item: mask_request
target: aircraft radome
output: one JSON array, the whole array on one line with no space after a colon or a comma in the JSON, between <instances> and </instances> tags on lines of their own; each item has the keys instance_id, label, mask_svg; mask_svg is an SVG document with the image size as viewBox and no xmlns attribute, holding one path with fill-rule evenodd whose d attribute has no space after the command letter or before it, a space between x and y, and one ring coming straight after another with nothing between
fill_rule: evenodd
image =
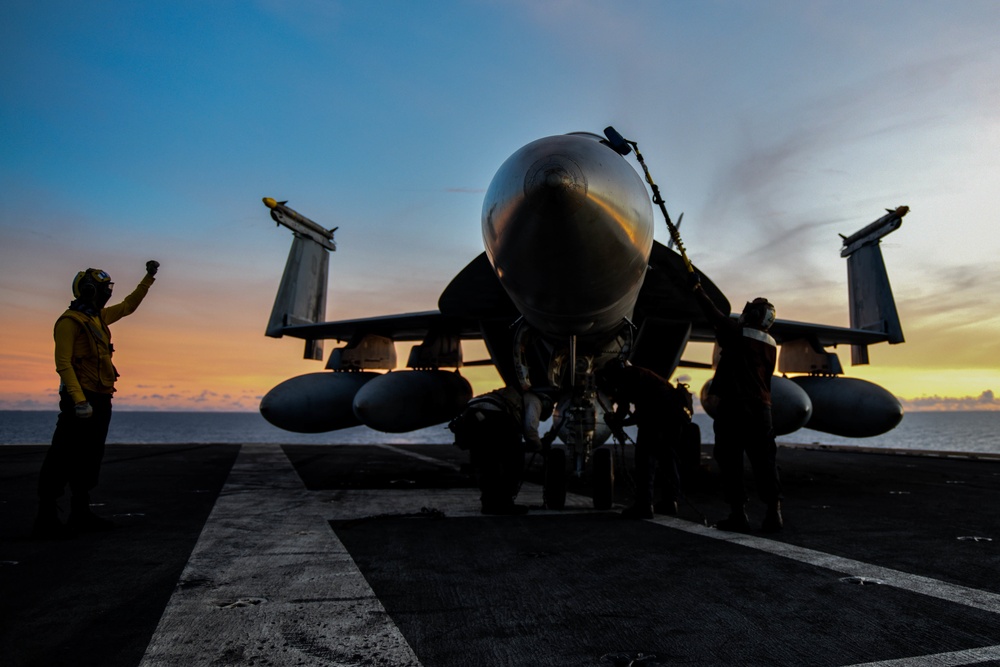
<instances>
[{"instance_id":1,"label":"aircraft radome","mask_svg":"<svg viewBox=\"0 0 1000 667\"><path fill-rule=\"evenodd\" d=\"M336 246L330 231L279 202L264 198L273 219L295 233L266 332L271 337L292 336L306 340L306 358L321 359L323 338L347 343L331 352L324 371L291 378L272 389L261 401L260 411L271 424L295 432L324 432L363 424L383 432L403 432L445 422L457 414L473 396L470 384L461 376L463 340L482 339L490 354L490 362L507 385L554 388L558 397L554 419L560 442L548 452L552 463L579 474L611 435L602 417L609 400L597 391L593 373L609 360L620 356L669 378L680 365L687 343L715 340L689 288L684 257L653 239L654 215L646 185L613 139L621 137L609 127L605 136L579 132L539 139L518 149L498 168L483 202L481 229L485 248L444 288L435 310L360 319L325 321L328 260ZM853 364L868 363L867 346L879 342L902 343L903 335L879 245L882 237L898 228L908 209L900 206L843 240L842 254L848 262L850 328L777 319L770 332L780 346L779 375L773 378L774 425L780 435L805 427L850 437L874 436L894 428L902 418L902 406L892 394L871 382L845 377L833 345L850 344ZM416 341L404 370L396 371L395 341ZM702 273L702 286L725 313L731 310L721 291Z\"/></svg>"}]
</instances>

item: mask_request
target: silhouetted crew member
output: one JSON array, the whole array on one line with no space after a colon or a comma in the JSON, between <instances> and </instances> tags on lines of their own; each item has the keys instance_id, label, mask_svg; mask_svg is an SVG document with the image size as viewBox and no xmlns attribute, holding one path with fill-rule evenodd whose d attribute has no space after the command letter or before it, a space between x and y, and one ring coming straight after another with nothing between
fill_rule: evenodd
<instances>
[{"instance_id":1,"label":"silhouetted crew member","mask_svg":"<svg viewBox=\"0 0 1000 667\"><path fill-rule=\"evenodd\" d=\"M56 370L60 377L60 410L55 431L41 468L38 486L39 508L34 527L36 537L60 537L77 532L108 530L113 526L112 522L93 514L90 509L90 491L96 487L112 410L111 400L118 374L112 362L113 349L109 325L134 312L153 283L159 264L152 260L146 263L146 274L132 293L117 305L106 307L114 288L110 276L102 270L88 269L77 274L72 284L74 299L67 310L57 319L54 328ZM66 527L60 522L57 502L68 483L71 490L71 512Z\"/></svg>"},{"instance_id":2,"label":"silhouetted crew member","mask_svg":"<svg viewBox=\"0 0 1000 667\"><path fill-rule=\"evenodd\" d=\"M481 492L482 514L522 514L528 511L528 507L514 503L522 482L525 448L522 442L522 435L529 451L536 451L542 447L542 440L539 436L539 423L552 413L552 400L545 393L533 391L522 392L515 387L507 386L471 399L463 412L449 426L456 436L455 444L462 449L469 449L471 462L476 472Z\"/></svg>"},{"instance_id":3,"label":"silhouetted crew member","mask_svg":"<svg viewBox=\"0 0 1000 667\"><path fill-rule=\"evenodd\" d=\"M771 411L771 381L777 356L776 341L767 333L775 318L775 308L766 299L758 298L746 304L738 321L730 318L719 310L703 289L697 274L693 274L693 289L700 306L714 328L721 353L708 395L717 402L714 424L715 440L714 455L721 472L725 497L730 506L730 516L716 524L719 529L739 531L746 530L749 523L745 508L747 498L743 478L743 456L745 452L751 464L759 498L768 505L761 530L776 531L782 528L781 491L776 462L776 448Z\"/></svg>"},{"instance_id":4,"label":"silhouetted crew member","mask_svg":"<svg viewBox=\"0 0 1000 667\"><path fill-rule=\"evenodd\" d=\"M597 375L597 385L617 403L616 412L607 414L605 419L614 430L634 423L638 428L635 447L636 497L633 505L621 513L626 518L648 519L653 517L657 462L662 469L663 497L654 509L662 514L676 515L678 510L679 482L676 449L679 445L684 426L692 418L679 392L684 391L652 371L612 359Z\"/></svg>"}]
</instances>

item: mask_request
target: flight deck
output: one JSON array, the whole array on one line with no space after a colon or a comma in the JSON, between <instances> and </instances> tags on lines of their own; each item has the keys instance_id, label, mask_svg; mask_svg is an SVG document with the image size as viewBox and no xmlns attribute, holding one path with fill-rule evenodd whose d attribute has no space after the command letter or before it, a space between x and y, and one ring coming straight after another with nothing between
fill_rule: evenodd
<instances>
[{"instance_id":1,"label":"flight deck","mask_svg":"<svg viewBox=\"0 0 1000 667\"><path fill-rule=\"evenodd\" d=\"M1000 461L991 458L793 447L779 449L786 528L778 534L724 532L707 526L727 514L705 446L702 469L688 477L679 516L632 522L617 515L629 499L628 461L618 467L615 511L594 511L584 480L570 486L566 510L543 510L539 461L534 462L518 500L535 507L524 517L483 516L463 452L450 445L177 445L109 445L93 510L115 520L116 530L58 542L30 541L35 485L45 446L3 446L0 494L0 653L6 666L296 665L451 666L861 665L1000 665L1000 522L996 510L1000 479ZM751 499L750 522L759 526L764 506Z\"/></svg>"}]
</instances>

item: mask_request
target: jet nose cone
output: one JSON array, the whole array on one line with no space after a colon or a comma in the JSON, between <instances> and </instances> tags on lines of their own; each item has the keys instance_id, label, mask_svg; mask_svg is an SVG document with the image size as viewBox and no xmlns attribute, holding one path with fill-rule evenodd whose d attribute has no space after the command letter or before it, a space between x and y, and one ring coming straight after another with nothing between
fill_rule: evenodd
<instances>
[{"instance_id":1,"label":"jet nose cone","mask_svg":"<svg viewBox=\"0 0 1000 667\"><path fill-rule=\"evenodd\" d=\"M641 179L619 154L589 136L565 135L537 140L517 151L498 169L484 201L482 228L487 254L503 286L525 318L541 330L563 333L581 333L608 329L630 315L647 264L652 242L652 208Z\"/></svg>"},{"instance_id":2,"label":"jet nose cone","mask_svg":"<svg viewBox=\"0 0 1000 667\"><path fill-rule=\"evenodd\" d=\"M524 181L524 194L529 197L533 195L543 195L561 194L585 197L588 190L586 177L578 164L566 156L553 155L544 157L538 160L526 170Z\"/></svg>"},{"instance_id":3,"label":"jet nose cone","mask_svg":"<svg viewBox=\"0 0 1000 667\"><path fill-rule=\"evenodd\" d=\"M553 169L545 173L545 186L552 188L572 188L575 184L571 179L569 175L565 170L559 169Z\"/></svg>"}]
</instances>

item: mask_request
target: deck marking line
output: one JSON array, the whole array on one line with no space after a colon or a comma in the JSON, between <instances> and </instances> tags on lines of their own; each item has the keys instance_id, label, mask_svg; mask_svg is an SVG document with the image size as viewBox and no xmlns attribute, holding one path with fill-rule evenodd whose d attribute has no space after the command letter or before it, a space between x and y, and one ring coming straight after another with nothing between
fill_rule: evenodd
<instances>
[{"instance_id":1,"label":"deck marking line","mask_svg":"<svg viewBox=\"0 0 1000 667\"><path fill-rule=\"evenodd\" d=\"M659 516L650 522L713 539L730 542L790 559L849 575L878 579L886 585L993 613L1000 614L1000 594L967 587L867 563L777 541L745 534L729 532L707 527L702 524L667 516ZM591 500L578 494L567 493L567 500L578 506L583 506Z\"/></svg>"},{"instance_id":2,"label":"deck marking line","mask_svg":"<svg viewBox=\"0 0 1000 667\"><path fill-rule=\"evenodd\" d=\"M1000 646L991 646L952 652L881 661L854 664L845 667L955 667L991 661L1000 659Z\"/></svg>"},{"instance_id":3,"label":"deck marking line","mask_svg":"<svg viewBox=\"0 0 1000 667\"><path fill-rule=\"evenodd\" d=\"M382 443L378 443L373 446L401 454L445 468L457 471L461 471L461 466L445 460L425 455L408 450L403 449L397 446Z\"/></svg>"},{"instance_id":4,"label":"deck marking line","mask_svg":"<svg viewBox=\"0 0 1000 667\"><path fill-rule=\"evenodd\" d=\"M420 667L419 660L328 523L329 508L306 487L279 445L250 444L243 445L146 651L140 667L238 664L355 665L361 661L377 667Z\"/></svg>"},{"instance_id":5,"label":"deck marking line","mask_svg":"<svg viewBox=\"0 0 1000 667\"><path fill-rule=\"evenodd\" d=\"M1000 614L1000 594L967 587L892 569L756 536L723 531L672 517L658 517L650 522L713 539L730 542L790 559L850 575L878 579L886 585L994 613Z\"/></svg>"}]
</instances>

